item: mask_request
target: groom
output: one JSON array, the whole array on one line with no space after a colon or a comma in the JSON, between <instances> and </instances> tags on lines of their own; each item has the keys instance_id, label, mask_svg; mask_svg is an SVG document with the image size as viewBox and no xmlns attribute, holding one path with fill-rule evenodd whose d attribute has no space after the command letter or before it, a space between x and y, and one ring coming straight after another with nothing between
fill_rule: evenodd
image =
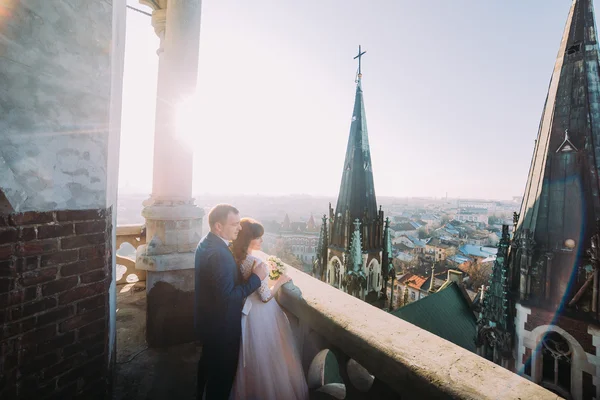
<instances>
[{"instance_id":1,"label":"groom","mask_svg":"<svg viewBox=\"0 0 600 400\"><path fill-rule=\"evenodd\" d=\"M235 207L225 204L218 204L208 214L210 231L199 243L195 256L195 326L198 338L203 344L202 354L198 366L198 378L197 395L200 400L206 385L206 400L226 400L229 396L237 369L241 335L241 316L245 298L260 287L262 279L266 278L268 272L264 264L256 265L249 279L244 282L229 247L229 242L235 239L241 229L239 212Z\"/></svg>"}]
</instances>

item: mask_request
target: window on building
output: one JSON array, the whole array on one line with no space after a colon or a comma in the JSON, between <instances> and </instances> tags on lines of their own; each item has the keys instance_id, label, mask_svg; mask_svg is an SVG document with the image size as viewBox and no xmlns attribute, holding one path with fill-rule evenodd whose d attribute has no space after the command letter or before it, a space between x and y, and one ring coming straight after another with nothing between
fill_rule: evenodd
<instances>
[{"instance_id":1,"label":"window on building","mask_svg":"<svg viewBox=\"0 0 600 400\"><path fill-rule=\"evenodd\" d=\"M556 332L548 332L542 340L542 385L555 392L563 396L570 394L571 380L571 368L572 356L570 346L566 339Z\"/></svg>"},{"instance_id":2,"label":"window on building","mask_svg":"<svg viewBox=\"0 0 600 400\"><path fill-rule=\"evenodd\" d=\"M415 292L412 292L411 290L411 300L415 300L416 296L415 297Z\"/></svg>"}]
</instances>

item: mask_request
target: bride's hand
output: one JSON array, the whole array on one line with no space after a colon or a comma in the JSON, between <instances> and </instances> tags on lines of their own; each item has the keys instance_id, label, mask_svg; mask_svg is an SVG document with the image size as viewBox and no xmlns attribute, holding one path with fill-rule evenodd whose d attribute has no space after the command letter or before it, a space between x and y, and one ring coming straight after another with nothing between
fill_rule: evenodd
<instances>
[{"instance_id":1,"label":"bride's hand","mask_svg":"<svg viewBox=\"0 0 600 400\"><path fill-rule=\"evenodd\" d=\"M291 277L285 274L283 274L278 278L278 282L281 286L282 285L290 281L291 281Z\"/></svg>"}]
</instances>

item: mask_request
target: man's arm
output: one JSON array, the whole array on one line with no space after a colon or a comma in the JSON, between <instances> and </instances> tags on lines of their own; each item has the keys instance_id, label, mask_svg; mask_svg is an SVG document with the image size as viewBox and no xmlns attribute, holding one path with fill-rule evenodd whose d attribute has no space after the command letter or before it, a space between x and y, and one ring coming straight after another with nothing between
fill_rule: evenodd
<instances>
[{"instance_id":1,"label":"man's arm","mask_svg":"<svg viewBox=\"0 0 600 400\"><path fill-rule=\"evenodd\" d=\"M254 272L247 281L239 285L235 285L235 278L234 274L237 267L234 263L230 263L224 260L220 252L216 252L211 258L214 258L209 262L214 285L215 283L215 292L223 298L227 303L236 301L240 302L259 288L261 284L261 280Z\"/></svg>"}]
</instances>

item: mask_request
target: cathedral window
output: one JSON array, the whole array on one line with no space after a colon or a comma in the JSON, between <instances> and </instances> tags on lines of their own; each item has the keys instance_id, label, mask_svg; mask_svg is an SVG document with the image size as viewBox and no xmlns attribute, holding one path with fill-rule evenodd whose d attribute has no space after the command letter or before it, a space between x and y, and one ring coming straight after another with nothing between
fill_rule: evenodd
<instances>
[{"instance_id":1,"label":"cathedral window","mask_svg":"<svg viewBox=\"0 0 600 400\"><path fill-rule=\"evenodd\" d=\"M542 340L542 384L549 389L563 396L570 393L571 381L571 368L572 356L569 343L559 334L555 332L549 332Z\"/></svg>"}]
</instances>

